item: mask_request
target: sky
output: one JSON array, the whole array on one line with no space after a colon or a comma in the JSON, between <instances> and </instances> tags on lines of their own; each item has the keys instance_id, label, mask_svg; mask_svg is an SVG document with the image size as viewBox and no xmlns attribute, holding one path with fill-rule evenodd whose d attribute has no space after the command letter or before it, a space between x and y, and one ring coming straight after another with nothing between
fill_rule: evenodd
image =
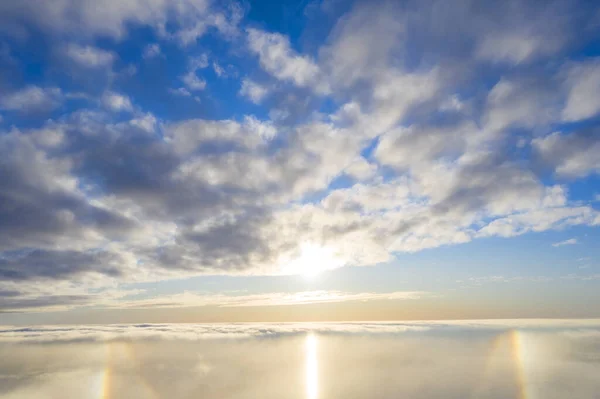
<instances>
[{"instance_id":1,"label":"sky","mask_svg":"<svg viewBox=\"0 0 600 399\"><path fill-rule=\"evenodd\" d=\"M592 1L363 1L319 0L259 1L161 0L47 1L0 1L0 320L1 324L257 321L310 321L600 317L600 7Z\"/></svg>"}]
</instances>

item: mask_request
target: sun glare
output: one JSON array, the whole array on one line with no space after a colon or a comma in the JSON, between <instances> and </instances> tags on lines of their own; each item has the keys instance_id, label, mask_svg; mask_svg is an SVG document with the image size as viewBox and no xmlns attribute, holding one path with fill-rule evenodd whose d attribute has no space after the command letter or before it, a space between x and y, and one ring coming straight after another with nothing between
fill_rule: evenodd
<instances>
[{"instance_id":1,"label":"sun glare","mask_svg":"<svg viewBox=\"0 0 600 399\"><path fill-rule=\"evenodd\" d=\"M286 269L292 274L302 275L306 278L311 279L316 277L324 271L338 268L344 265L344 261L336 252L333 248L319 245L310 242L306 242L301 245L299 256L287 264Z\"/></svg>"},{"instance_id":2,"label":"sun glare","mask_svg":"<svg viewBox=\"0 0 600 399\"><path fill-rule=\"evenodd\" d=\"M306 399L317 399L318 395L318 370L317 347L317 338L313 333L309 333L306 338L305 346L306 368Z\"/></svg>"}]
</instances>

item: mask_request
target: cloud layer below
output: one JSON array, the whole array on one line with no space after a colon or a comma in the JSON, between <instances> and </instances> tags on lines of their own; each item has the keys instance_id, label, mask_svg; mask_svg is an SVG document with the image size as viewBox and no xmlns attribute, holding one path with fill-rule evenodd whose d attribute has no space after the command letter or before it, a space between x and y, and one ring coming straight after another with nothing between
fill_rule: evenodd
<instances>
[{"instance_id":1,"label":"cloud layer below","mask_svg":"<svg viewBox=\"0 0 600 399\"><path fill-rule=\"evenodd\" d=\"M322 397L335 398L385 398L401 396L422 399L478 397L527 399L534 398L558 399L570 396L585 399L596 397L599 386L596 378L600 351L600 332L598 322L573 321L526 321L396 324L329 324L169 325L105 326L25 329L0 332L0 350L4 356L0 369L0 395L6 398L59 396L66 399L85 397L110 398L132 396L145 399L211 397L241 398L246 397L278 398L283 395L290 398Z\"/></svg>"}]
</instances>

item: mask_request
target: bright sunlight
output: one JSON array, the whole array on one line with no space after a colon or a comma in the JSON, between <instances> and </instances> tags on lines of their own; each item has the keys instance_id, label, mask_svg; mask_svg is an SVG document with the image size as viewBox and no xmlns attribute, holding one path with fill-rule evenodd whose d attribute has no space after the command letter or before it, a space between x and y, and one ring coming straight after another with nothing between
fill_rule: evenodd
<instances>
[{"instance_id":1,"label":"bright sunlight","mask_svg":"<svg viewBox=\"0 0 600 399\"><path fill-rule=\"evenodd\" d=\"M315 278L324 271L338 268L343 266L345 262L343 258L338 254L336 250L330 247L320 245L310 242L306 242L300 245L299 256L287 263L283 270L285 270L291 274L301 275L309 279Z\"/></svg>"}]
</instances>

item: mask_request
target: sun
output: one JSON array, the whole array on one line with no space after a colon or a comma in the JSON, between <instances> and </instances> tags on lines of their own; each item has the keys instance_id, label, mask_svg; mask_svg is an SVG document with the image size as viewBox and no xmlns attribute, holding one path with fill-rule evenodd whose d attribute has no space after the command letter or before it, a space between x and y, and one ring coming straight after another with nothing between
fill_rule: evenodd
<instances>
[{"instance_id":1,"label":"sun","mask_svg":"<svg viewBox=\"0 0 600 399\"><path fill-rule=\"evenodd\" d=\"M324 271L342 267L345 262L333 248L326 246L320 245L310 242L305 242L300 245L299 255L288 263L286 268L290 274L294 274L301 275L308 279L314 278Z\"/></svg>"}]
</instances>

